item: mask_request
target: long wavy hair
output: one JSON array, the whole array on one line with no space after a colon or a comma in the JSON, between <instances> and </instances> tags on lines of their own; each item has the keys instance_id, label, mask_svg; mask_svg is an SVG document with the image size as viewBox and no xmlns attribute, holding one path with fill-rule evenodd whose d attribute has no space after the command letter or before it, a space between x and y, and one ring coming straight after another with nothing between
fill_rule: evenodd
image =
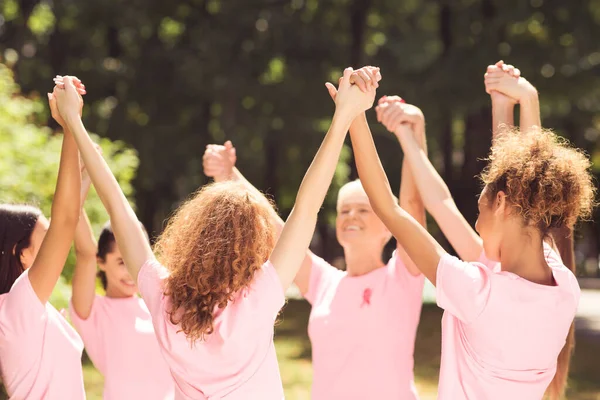
<instances>
[{"instance_id":1,"label":"long wavy hair","mask_svg":"<svg viewBox=\"0 0 600 400\"><path fill-rule=\"evenodd\" d=\"M256 272L268 259L276 242L276 230L271 218L272 204L261 195L247 190L240 182L223 182L205 186L195 194L176 211L155 246L158 259L171 272L165 283L165 295L170 297L171 307L169 311L170 321L180 327L190 341L202 340L213 332L214 314L218 309L226 307L240 290L250 285Z\"/></svg>"}]
</instances>

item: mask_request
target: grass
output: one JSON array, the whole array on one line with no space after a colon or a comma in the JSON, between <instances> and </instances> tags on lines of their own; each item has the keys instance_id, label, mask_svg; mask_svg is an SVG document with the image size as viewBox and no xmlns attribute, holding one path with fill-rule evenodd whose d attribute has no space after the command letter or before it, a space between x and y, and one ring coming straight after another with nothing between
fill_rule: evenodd
<instances>
[{"instance_id":1,"label":"grass","mask_svg":"<svg viewBox=\"0 0 600 400\"><path fill-rule=\"evenodd\" d=\"M301 400L310 399L310 388L312 380L311 347L306 331L310 307L306 301L290 299L284 310L281 320L276 327L275 341L283 383L287 400ZM436 400L438 375L440 360L440 350L441 310L432 304L424 304L415 347L415 379L421 400ZM600 338L594 338L578 335L576 351L572 363L569 388L567 395L568 400L600 400L600 356ZM101 400L103 382L102 377L89 362L84 362L84 377L88 400Z\"/></svg>"}]
</instances>

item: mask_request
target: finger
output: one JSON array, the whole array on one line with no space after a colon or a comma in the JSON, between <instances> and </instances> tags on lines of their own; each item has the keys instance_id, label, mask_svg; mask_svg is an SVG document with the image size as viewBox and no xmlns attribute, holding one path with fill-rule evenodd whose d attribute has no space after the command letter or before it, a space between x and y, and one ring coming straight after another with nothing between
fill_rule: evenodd
<instances>
[{"instance_id":1,"label":"finger","mask_svg":"<svg viewBox=\"0 0 600 400\"><path fill-rule=\"evenodd\" d=\"M504 66L504 62L503 60L499 60L495 65L497 66L495 67L502 68L503 64Z\"/></svg>"},{"instance_id":2,"label":"finger","mask_svg":"<svg viewBox=\"0 0 600 400\"><path fill-rule=\"evenodd\" d=\"M367 68L366 70L365 68L365 73L368 75L370 84L371 84L371 87L376 88L380 87L379 86L378 81L377 83L376 70L373 68Z\"/></svg>"},{"instance_id":3,"label":"finger","mask_svg":"<svg viewBox=\"0 0 600 400\"><path fill-rule=\"evenodd\" d=\"M340 87L350 88L349 87L351 86L350 79L351 74L352 76L353 70L351 67L349 67L344 70L342 78L340 83Z\"/></svg>"},{"instance_id":4,"label":"finger","mask_svg":"<svg viewBox=\"0 0 600 400\"><path fill-rule=\"evenodd\" d=\"M350 77L350 83L355 85L359 87L359 88L362 92L366 92L368 89L368 82L364 76L363 77L364 72L364 70L362 75L360 69L359 71L355 71Z\"/></svg>"},{"instance_id":5,"label":"finger","mask_svg":"<svg viewBox=\"0 0 600 400\"><path fill-rule=\"evenodd\" d=\"M379 106L380 105L384 103L385 101L386 103L387 96L386 95L382 96L378 101Z\"/></svg>"},{"instance_id":6,"label":"finger","mask_svg":"<svg viewBox=\"0 0 600 400\"><path fill-rule=\"evenodd\" d=\"M388 121L390 116L395 113L398 109L401 109L399 105L396 105L388 107L388 109L384 111L381 118L381 122L385 125L386 125Z\"/></svg>"},{"instance_id":7,"label":"finger","mask_svg":"<svg viewBox=\"0 0 600 400\"><path fill-rule=\"evenodd\" d=\"M391 131L395 131L399 125L403 123L408 121L407 119L407 115L402 111L404 110L398 110L392 114L388 117L388 129Z\"/></svg>"},{"instance_id":8,"label":"finger","mask_svg":"<svg viewBox=\"0 0 600 400\"><path fill-rule=\"evenodd\" d=\"M388 129L390 125L390 121L395 118L398 114L398 110L395 106L394 108L390 108L390 110L383 115L382 120L382 124Z\"/></svg>"},{"instance_id":9,"label":"finger","mask_svg":"<svg viewBox=\"0 0 600 400\"><path fill-rule=\"evenodd\" d=\"M395 95L393 96L388 96L388 98L387 98L389 103L405 103L404 99L403 99L399 96Z\"/></svg>"},{"instance_id":10,"label":"finger","mask_svg":"<svg viewBox=\"0 0 600 400\"><path fill-rule=\"evenodd\" d=\"M334 85L329 82L326 82L325 85L331 98L335 101L337 91Z\"/></svg>"},{"instance_id":11,"label":"finger","mask_svg":"<svg viewBox=\"0 0 600 400\"><path fill-rule=\"evenodd\" d=\"M375 78L375 81L378 82L382 80L382 75L379 67L375 67L375 69L373 70Z\"/></svg>"},{"instance_id":12,"label":"finger","mask_svg":"<svg viewBox=\"0 0 600 400\"><path fill-rule=\"evenodd\" d=\"M66 90L69 91L74 91L76 90L74 85L73 82L72 77L68 76L67 76L63 79L65 91Z\"/></svg>"},{"instance_id":13,"label":"finger","mask_svg":"<svg viewBox=\"0 0 600 400\"><path fill-rule=\"evenodd\" d=\"M390 103L384 103L382 104L377 106L376 108L377 118L378 122L381 122L381 120L386 109L390 108Z\"/></svg>"},{"instance_id":14,"label":"finger","mask_svg":"<svg viewBox=\"0 0 600 400\"><path fill-rule=\"evenodd\" d=\"M224 146L226 150L230 150L233 146L231 141L229 140L225 142Z\"/></svg>"},{"instance_id":15,"label":"finger","mask_svg":"<svg viewBox=\"0 0 600 400\"><path fill-rule=\"evenodd\" d=\"M484 83L487 85L491 83L500 83L502 79L493 77L489 77L484 80Z\"/></svg>"},{"instance_id":16,"label":"finger","mask_svg":"<svg viewBox=\"0 0 600 400\"><path fill-rule=\"evenodd\" d=\"M515 68L513 74L513 76L518 78L519 77L521 76L521 71L517 68Z\"/></svg>"}]
</instances>

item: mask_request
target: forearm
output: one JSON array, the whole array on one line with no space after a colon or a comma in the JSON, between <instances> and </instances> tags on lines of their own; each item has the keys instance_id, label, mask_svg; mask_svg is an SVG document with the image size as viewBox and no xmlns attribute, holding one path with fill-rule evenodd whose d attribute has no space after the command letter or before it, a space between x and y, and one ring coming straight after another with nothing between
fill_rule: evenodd
<instances>
[{"instance_id":1,"label":"forearm","mask_svg":"<svg viewBox=\"0 0 600 400\"><path fill-rule=\"evenodd\" d=\"M520 101L520 128L521 132L525 132L535 127L541 128L541 121L539 100L537 91L535 89L522 99Z\"/></svg>"},{"instance_id":2,"label":"forearm","mask_svg":"<svg viewBox=\"0 0 600 400\"><path fill-rule=\"evenodd\" d=\"M444 252L442 248L412 216L396 204L386 176L380 161L371 135L365 119L361 119L359 124L354 124L350 131L357 167L361 181L375 212L393 234L408 256L426 277L435 284L435 274L440 257Z\"/></svg>"},{"instance_id":3,"label":"forearm","mask_svg":"<svg viewBox=\"0 0 600 400\"><path fill-rule=\"evenodd\" d=\"M365 114L363 113L355 119L350 127L350 134L353 147L354 155L361 182L369 198L371 205L376 213L379 210L390 209L397 205L388 180L380 161L374 144Z\"/></svg>"},{"instance_id":4,"label":"forearm","mask_svg":"<svg viewBox=\"0 0 600 400\"><path fill-rule=\"evenodd\" d=\"M346 134L351 121L351 116L335 113L331 126L305 175L298 192L295 204L285 224L278 241L270 258L277 271L284 290L293 282L302 265L306 265L310 262L306 257L316 224L318 211L321 207L335 171ZM301 287L301 291L305 292L305 288Z\"/></svg>"},{"instance_id":5,"label":"forearm","mask_svg":"<svg viewBox=\"0 0 600 400\"><path fill-rule=\"evenodd\" d=\"M493 135L494 140L501 133L504 127L510 128L514 126L514 103L510 102L506 100L494 100L494 97L492 97L492 113Z\"/></svg>"},{"instance_id":6,"label":"forearm","mask_svg":"<svg viewBox=\"0 0 600 400\"><path fill-rule=\"evenodd\" d=\"M78 148L73 136L69 130L65 130L64 134L56 188L51 209L51 221L55 224L65 224L75 226L78 222L80 206L80 202L73 200L75 199L79 200L81 188L81 179Z\"/></svg>"},{"instance_id":7,"label":"forearm","mask_svg":"<svg viewBox=\"0 0 600 400\"><path fill-rule=\"evenodd\" d=\"M446 184L431 163L426 154L413 136L407 135L401 138L400 142L404 151L404 157L410 168L414 183L418 190L421 200L429 212L434 216L445 203L452 200L451 194Z\"/></svg>"},{"instance_id":8,"label":"forearm","mask_svg":"<svg viewBox=\"0 0 600 400\"><path fill-rule=\"evenodd\" d=\"M153 257L152 251L145 235L134 212L120 188L118 183L101 154L97 151L80 118L80 117L67 120L68 127L73 133L91 179L101 200L109 214L117 242L124 257L126 265L134 280L137 280L137 274L144 262Z\"/></svg>"},{"instance_id":9,"label":"forearm","mask_svg":"<svg viewBox=\"0 0 600 400\"><path fill-rule=\"evenodd\" d=\"M90 221L84 209L81 209L79 220L75 233L74 247L77 256L86 257L92 257L95 259L97 251L97 246Z\"/></svg>"},{"instance_id":10,"label":"forearm","mask_svg":"<svg viewBox=\"0 0 600 400\"><path fill-rule=\"evenodd\" d=\"M308 215L316 215L321 207L333 178L345 137L351 122L351 118L349 115L336 111L333 118L331 126L313 161L309 167L299 189L294 208L297 212Z\"/></svg>"},{"instance_id":11,"label":"forearm","mask_svg":"<svg viewBox=\"0 0 600 400\"><path fill-rule=\"evenodd\" d=\"M82 209L79 223L77 227L75 239L76 262L72 284L72 303L75 311L80 318L86 319L90 315L95 295L96 279L96 260L97 246L87 214Z\"/></svg>"}]
</instances>

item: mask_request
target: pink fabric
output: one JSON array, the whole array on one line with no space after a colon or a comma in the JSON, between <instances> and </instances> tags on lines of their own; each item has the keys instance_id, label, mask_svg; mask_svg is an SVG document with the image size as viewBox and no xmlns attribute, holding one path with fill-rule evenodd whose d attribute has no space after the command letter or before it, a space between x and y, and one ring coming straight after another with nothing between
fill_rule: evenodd
<instances>
[{"instance_id":1,"label":"pink fabric","mask_svg":"<svg viewBox=\"0 0 600 400\"><path fill-rule=\"evenodd\" d=\"M104 375L104 387L103 398L107 400L130 399L165 400L174 398L174 385L170 372L160 351L154 331L150 314L143 300L137 297L122 298L110 298L96 295L90 316L84 320L78 317L71 303L70 308L71 320L82 337L87 353L96 367Z\"/></svg>"},{"instance_id":2,"label":"pink fabric","mask_svg":"<svg viewBox=\"0 0 600 400\"><path fill-rule=\"evenodd\" d=\"M310 317L308 330L312 345L313 368L314 372L312 392L312 400L347 399L418 399L413 374L413 355L416 332L420 317L424 279L423 275L412 276L395 254L386 266L362 276L351 277L317 257L313 257L309 288L306 298L313 306Z\"/></svg>"},{"instance_id":3,"label":"pink fabric","mask_svg":"<svg viewBox=\"0 0 600 400\"><path fill-rule=\"evenodd\" d=\"M0 296L0 372L9 397L16 399L34 399L39 400L67 399L72 400L85 399L81 361L83 346L81 339L77 333L54 307L48 303L44 304L39 300L32 287L26 270L15 282L9 292Z\"/></svg>"},{"instance_id":4,"label":"pink fabric","mask_svg":"<svg viewBox=\"0 0 600 400\"><path fill-rule=\"evenodd\" d=\"M164 281L170 272L153 259L144 264L138 276L138 286L151 314L159 344L175 381L176 389L176 399L245 400L251 399L272 400L282 400L284 396L273 340L273 326L278 313L285 301L284 292L273 265L269 261L256 273L250 286L236 294L233 302L217 312L214 325L214 332L204 341L199 341L192 345L178 326L171 324L166 312L170 309L169 297L163 295Z\"/></svg>"},{"instance_id":5,"label":"pink fabric","mask_svg":"<svg viewBox=\"0 0 600 400\"><path fill-rule=\"evenodd\" d=\"M565 343L569 328L574 318L580 295L580 290L575 276L562 263L558 255L546 246L546 259L552 270L557 286L538 285L523 279L494 265L486 266L480 263L467 263L449 255L443 256L438 266L436 295L438 305L445 310L442 322L442 354L438 398L445 400L477 399L520 400L541 399L556 371L557 356Z\"/></svg>"}]
</instances>

